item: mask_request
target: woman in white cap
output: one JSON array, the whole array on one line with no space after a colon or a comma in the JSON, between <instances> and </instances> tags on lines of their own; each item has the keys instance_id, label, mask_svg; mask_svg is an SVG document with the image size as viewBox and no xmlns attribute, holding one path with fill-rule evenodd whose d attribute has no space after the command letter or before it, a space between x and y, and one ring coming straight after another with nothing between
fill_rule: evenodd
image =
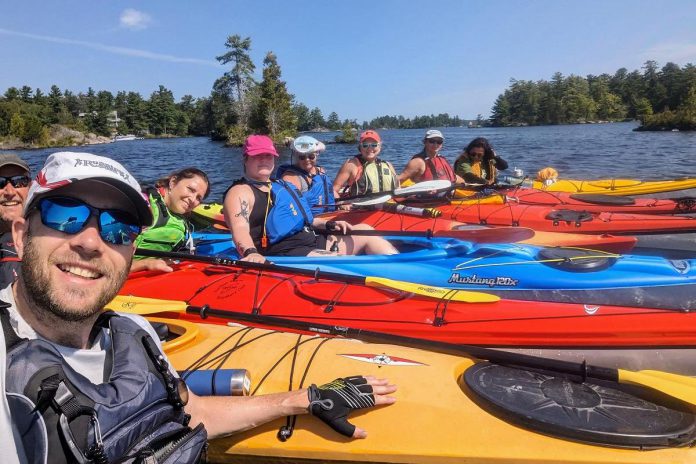
<instances>
[{"instance_id":1,"label":"woman in white cap","mask_svg":"<svg viewBox=\"0 0 696 464\"><path fill-rule=\"evenodd\" d=\"M448 180L451 182L462 182L463 180L455 174L451 166L445 157L440 154L444 141L444 136L439 130L431 129L426 131L423 141L424 146L422 151L413 156L399 176L399 182L402 184L407 181L415 183L434 180Z\"/></svg>"},{"instance_id":2,"label":"woman in white cap","mask_svg":"<svg viewBox=\"0 0 696 464\"><path fill-rule=\"evenodd\" d=\"M318 165L319 154L325 150L325 145L311 136L300 136L293 141L291 145L292 152L291 157L291 163L279 166L276 173L276 177L292 184L300 191L312 210L318 212L325 212L328 206L334 205L333 181L326 173L323 167Z\"/></svg>"}]
</instances>

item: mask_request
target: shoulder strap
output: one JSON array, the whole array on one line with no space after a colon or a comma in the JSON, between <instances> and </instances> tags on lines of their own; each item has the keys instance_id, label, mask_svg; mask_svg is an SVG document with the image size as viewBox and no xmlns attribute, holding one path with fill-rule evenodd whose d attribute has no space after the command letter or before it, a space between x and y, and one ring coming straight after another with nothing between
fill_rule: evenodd
<instances>
[{"instance_id":1,"label":"shoulder strap","mask_svg":"<svg viewBox=\"0 0 696 464\"><path fill-rule=\"evenodd\" d=\"M150 198L154 199L155 205L158 209L158 213L156 223L151 226L154 227L160 227L164 226L167 222L169 217L169 211L165 204L163 199L161 195L157 189L153 187L147 187L146 192Z\"/></svg>"},{"instance_id":2,"label":"shoulder strap","mask_svg":"<svg viewBox=\"0 0 696 464\"><path fill-rule=\"evenodd\" d=\"M14 331L12 327L8 309L11 305L8 303L0 300L0 323L1 323L5 341L7 351L19 343L26 339L22 338ZM6 366L0 366L3 370Z\"/></svg>"},{"instance_id":3,"label":"shoulder strap","mask_svg":"<svg viewBox=\"0 0 696 464\"><path fill-rule=\"evenodd\" d=\"M276 180L277 183L283 186L290 195L297 205L304 219L304 221L307 226L311 226L311 221L310 223L309 217L303 206L299 197L295 191L293 187L289 186L285 181L280 180Z\"/></svg>"}]
</instances>

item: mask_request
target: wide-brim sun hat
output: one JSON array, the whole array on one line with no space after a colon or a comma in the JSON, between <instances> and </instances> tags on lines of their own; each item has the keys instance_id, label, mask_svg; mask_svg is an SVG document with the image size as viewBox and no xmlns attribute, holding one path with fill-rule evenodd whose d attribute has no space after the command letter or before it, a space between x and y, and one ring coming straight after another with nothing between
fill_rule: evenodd
<instances>
[{"instance_id":1,"label":"wide-brim sun hat","mask_svg":"<svg viewBox=\"0 0 696 464\"><path fill-rule=\"evenodd\" d=\"M425 134L425 139L438 138L444 140L444 137L441 131L434 129L430 129L432 130L427 130Z\"/></svg>"},{"instance_id":2,"label":"wide-brim sun hat","mask_svg":"<svg viewBox=\"0 0 696 464\"><path fill-rule=\"evenodd\" d=\"M301 136L293 140L292 147L293 151L300 154L319 153L325 150L325 145L321 142L310 136Z\"/></svg>"},{"instance_id":3,"label":"wide-brim sun hat","mask_svg":"<svg viewBox=\"0 0 696 464\"><path fill-rule=\"evenodd\" d=\"M148 203L141 191L141 187L135 178L119 163L112 159L88 153L76 152L58 152L50 155L32 183L26 197L25 204L25 214L40 198L54 194L67 187L87 183L94 183L97 190L109 186L121 192L132 202L134 208L133 212L140 226L150 226L154 220Z\"/></svg>"}]
</instances>

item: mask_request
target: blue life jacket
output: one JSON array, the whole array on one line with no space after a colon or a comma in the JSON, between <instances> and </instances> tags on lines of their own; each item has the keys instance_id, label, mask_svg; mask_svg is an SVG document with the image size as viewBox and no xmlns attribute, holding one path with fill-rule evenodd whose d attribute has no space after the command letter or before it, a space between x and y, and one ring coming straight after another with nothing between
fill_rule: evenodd
<instances>
[{"instance_id":1,"label":"blue life jacket","mask_svg":"<svg viewBox=\"0 0 696 464\"><path fill-rule=\"evenodd\" d=\"M298 175L301 187L300 192L305 199L312 210L322 212L328 209L321 206L330 206L335 204L333 192L333 180L324 173L319 171L313 176L301 169L293 165L282 165L277 170L276 177L281 180L284 173L290 172Z\"/></svg>"},{"instance_id":2,"label":"blue life jacket","mask_svg":"<svg viewBox=\"0 0 696 464\"><path fill-rule=\"evenodd\" d=\"M7 346L6 377L6 391L13 420L22 437L23 446L29 462L71 463L76 462L90 463L119 462L195 463L201 459L207 447L207 433L201 423L193 429L186 426L190 417L185 414L179 398L173 391L176 387L165 359L148 333L133 321L110 312L104 313L95 324L95 330L109 327L112 345L107 354L107 367L103 384L94 384L73 369L54 346L45 340L20 338L11 327L7 303L0 302L0 316Z\"/></svg>"},{"instance_id":3,"label":"blue life jacket","mask_svg":"<svg viewBox=\"0 0 696 464\"><path fill-rule=\"evenodd\" d=\"M305 227L311 228L313 217L310 207L306 200L300 193L295 186L284 181L275 179L271 183L271 207L265 220L265 233L270 244L274 244L300 231Z\"/></svg>"}]
</instances>

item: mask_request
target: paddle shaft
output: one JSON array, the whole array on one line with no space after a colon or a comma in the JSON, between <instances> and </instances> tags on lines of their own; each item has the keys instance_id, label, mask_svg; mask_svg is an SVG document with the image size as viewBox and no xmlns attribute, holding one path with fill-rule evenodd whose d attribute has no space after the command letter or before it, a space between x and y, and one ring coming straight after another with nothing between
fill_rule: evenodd
<instances>
[{"instance_id":1,"label":"paddle shaft","mask_svg":"<svg viewBox=\"0 0 696 464\"><path fill-rule=\"evenodd\" d=\"M269 263L256 263L226 258L218 256L206 256L177 252L168 252L156 250L152 250L137 248L136 255L156 258L180 260L184 261L189 260L224 266L231 266L250 269L285 273L313 277L317 279L333 280L351 283L366 284L366 277L323 271L318 268L315 270L311 270L278 265Z\"/></svg>"},{"instance_id":2,"label":"paddle shaft","mask_svg":"<svg viewBox=\"0 0 696 464\"><path fill-rule=\"evenodd\" d=\"M216 309L208 307L187 306L186 312L190 314L196 314L204 319L209 316L262 325L310 332L323 335L340 336L372 343L394 344L461 356L466 355L500 364L512 365L542 370L549 370L579 377L619 382L619 374L617 369L596 366L560 360L549 359L477 346L449 343L368 330L339 326L247 313Z\"/></svg>"},{"instance_id":3,"label":"paddle shaft","mask_svg":"<svg viewBox=\"0 0 696 464\"><path fill-rule=\"evenodd\" d=\"M451 238L482 243L510 243L528 239L534 236L534 230L522 227L502 227L500 228L488 228L453 230L434 230L429 229L422 231L406 231L394 230L390 231L380 230L369 230L353 229L342 235L371 236L392 236L415 237L424 237L429 238L436 237ZM317 233L329 235L341 235L336 231L330 231L316 230Z\"/></svg>"}]
</instances>

